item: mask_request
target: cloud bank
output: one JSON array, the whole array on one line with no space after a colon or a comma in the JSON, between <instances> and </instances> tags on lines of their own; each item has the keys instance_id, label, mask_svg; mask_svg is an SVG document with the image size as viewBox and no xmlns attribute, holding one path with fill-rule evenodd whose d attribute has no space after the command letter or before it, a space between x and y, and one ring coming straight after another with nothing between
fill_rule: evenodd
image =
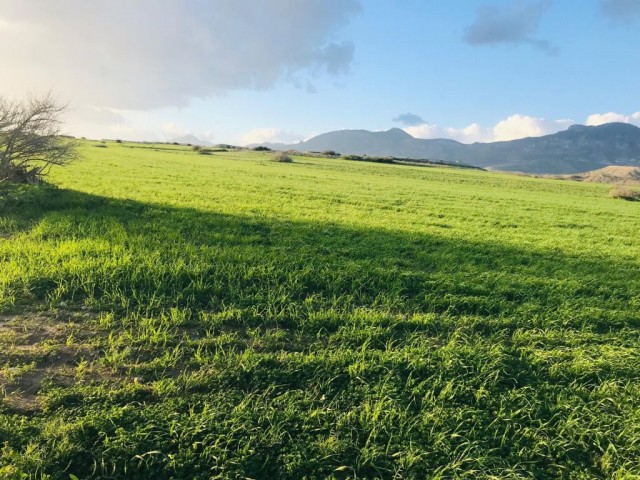
<instances>
[{"instance_id":1,"label":"cloud bank","mask_svg":"<svg viewBox=\"0 0 640 480\"><path fill-rule=\"evenodd\" d=\"M444 127L434 124L426 124L404 128L406 132L417 138L449 138L464 143L506 141L521 138L551 134L565 129L574 122L568 119L558 120L552 120L516 114L498 122L492 127L484 128L475 122L464 128Z\"/></svg>"},{"instance_id":2,"label":"cloud bank","mask_svg":"<svg viewBox=\"0 0 640 480\"><path fill-rule=\"evenodd\" d=\"M0 0L0 53L4 71L11 71L11 75L0 75L0 90L6 94L21 95L26 90L37 92L52 90L62 97L70 99L73 105L90 105L120 109L146 109L186 105L191 98L201 98L235 89L267 89L284 77L289 78L308 73L335 75L348 71L354 54L353 44L336 36L359 9L359 0L251 0L169 1L147 0L63 0L51 2Z\"/></svg>"},{"instance_id":3,"label":"cloud bank","mask_svg":"<svg viewBox=\"0 0 640 480\"><path fill-rule=\"evenodd\" d=\"M552 134L566 129L576 122L570 119L549 120L542 118L518 114L514 114L498 122L494 126L486 128L481 127L477 122L463 128L445 127L434 124L423 123L423 124L405 127L404 131L417 138L429 139L438 138L447 138L456 140L462 143L485 142L508 141L528 137L534 137ZM584 123L589 126L595 126L613 122L629 123L640 127L640 111L626 115L614 112L590 114Z\"/></svg>"},{"instance_id":4,"label":"cloud bank","mask_svg":"<svg viewBox=\"0 0 640 480\"><path fill-rule=\"evenodd\" d=\"M599 0L599 6L601 11L604 15L617 22L628 23L640 19L640 0Z\"/></svg>"},{"instance_id":5,"label":"cloud bank","mask_svg":"<svg viewBox=\"0 0 640 480\"><path fill-rule=\"evenodd\" d=\"M504 6L500 6L492 4L486 4L477 9L474 22L465 30L464 39L468 44L476 46L503 44L529 44L548 53L554 53L557 49L546 40L533 37L537 30L541 18L552 3L548 0L540 0L534 1L518 0Z\"/></svg>"},{"instance_id":6,"label":"cloud bank","mask_svg":"<svg viewBox=\"0 0 640 480\"><path fill-rule=\"evenodd\" d=\"M587 117L586 125L593 126L601 125L607 123L617 122L633 124L640 127L640 111L627 115L626 115L613 112L609 112L601 114L593 114Z\"/></svg>"}]
</instances>

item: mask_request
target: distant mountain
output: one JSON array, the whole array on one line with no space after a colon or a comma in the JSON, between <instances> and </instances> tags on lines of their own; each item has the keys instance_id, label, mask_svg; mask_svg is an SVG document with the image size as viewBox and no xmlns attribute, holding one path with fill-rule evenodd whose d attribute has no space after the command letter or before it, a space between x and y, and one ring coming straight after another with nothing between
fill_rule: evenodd
<instances>
[{"instance_id":1,"label":"distant mountain","mask_svg":"<svg viewBox=\"0 0 640 480\"><path fill-rule=\"evenodd\" d=\"M213 146L214 144L208 141L199 138L191 134L188 134L183 136L172 139L171 142L174 142L182 144L187 144L203 146Z\"/></svg>"},{"instance_id":2,"label":"distant mountain","mask_svg":"<svg viewBox=\"0 0 640 480\"><path fill-rule=\"evenodd\" d=\"M465 144L450 139L418 139L397 128L381 132L372 132L364 130L344 130L325 133L300 143L291 145L277 144L264 144L271 148L280 150L319 151L333 150L341 153L378 156L389 156L457 162L490 169L546 174L568 174L584 172L613 165L640 166L640 128L625 123L611 123L598 126L573 125L564 131L549 135L501 142Z\"/></svg>"}]
</instances>

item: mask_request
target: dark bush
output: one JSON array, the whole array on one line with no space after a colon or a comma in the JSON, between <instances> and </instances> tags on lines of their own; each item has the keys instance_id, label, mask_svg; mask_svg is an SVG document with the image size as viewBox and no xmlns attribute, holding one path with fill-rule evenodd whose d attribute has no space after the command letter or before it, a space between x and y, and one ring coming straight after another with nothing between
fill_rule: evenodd
<instances>
[{"instance_id":1,"label":"dark bush","mask_svg":"<svg viewBox=\"0 0 640 480\"><path fill-rule=\"evenodd\" d=\"M277 152L279 153L274 154L272 158L273 161L283 163L292 163L293 159L289 156L282 152Z\"/></svg>"}]
</instances>

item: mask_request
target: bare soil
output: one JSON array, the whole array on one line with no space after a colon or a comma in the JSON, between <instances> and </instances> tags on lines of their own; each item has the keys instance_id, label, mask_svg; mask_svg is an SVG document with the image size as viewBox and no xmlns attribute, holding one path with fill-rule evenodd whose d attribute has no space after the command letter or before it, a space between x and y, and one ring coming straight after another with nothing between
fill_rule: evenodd
<instances>
[{"instance_id":1,"label":"bare soil","mask_svg":"<svg viewBox=\"0 0 640 480\"><path fill-rule=\"evenodd\" d=\"M99 355L89 341L96 333L86 326L91 313L55 311L56 312L30 313L0 316L0 391L6 404L18 411L35 411L41 408L40 393L45 383L52 386L63 385L71 385L79 381L85 381L92 374L86 375L76 367L84 360L90 361Z\"/></svg>"}]
</instances>

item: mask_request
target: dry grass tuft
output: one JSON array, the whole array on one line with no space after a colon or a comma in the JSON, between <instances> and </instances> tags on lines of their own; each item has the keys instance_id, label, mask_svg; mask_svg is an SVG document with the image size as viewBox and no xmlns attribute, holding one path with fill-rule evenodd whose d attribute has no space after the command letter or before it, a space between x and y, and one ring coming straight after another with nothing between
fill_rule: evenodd
<instances>
[{"instance_id":1,"label":"dry grass tuft","mask_svg":"<svg viewBox=\"0 0 640 480\"><path fill-rule=\"evenodd\" d=\"M640 201L640 191L634 190L620 186L615 186L609 193L609 197L621 199L629 201Z\"/></svg>"}]
</instances>

